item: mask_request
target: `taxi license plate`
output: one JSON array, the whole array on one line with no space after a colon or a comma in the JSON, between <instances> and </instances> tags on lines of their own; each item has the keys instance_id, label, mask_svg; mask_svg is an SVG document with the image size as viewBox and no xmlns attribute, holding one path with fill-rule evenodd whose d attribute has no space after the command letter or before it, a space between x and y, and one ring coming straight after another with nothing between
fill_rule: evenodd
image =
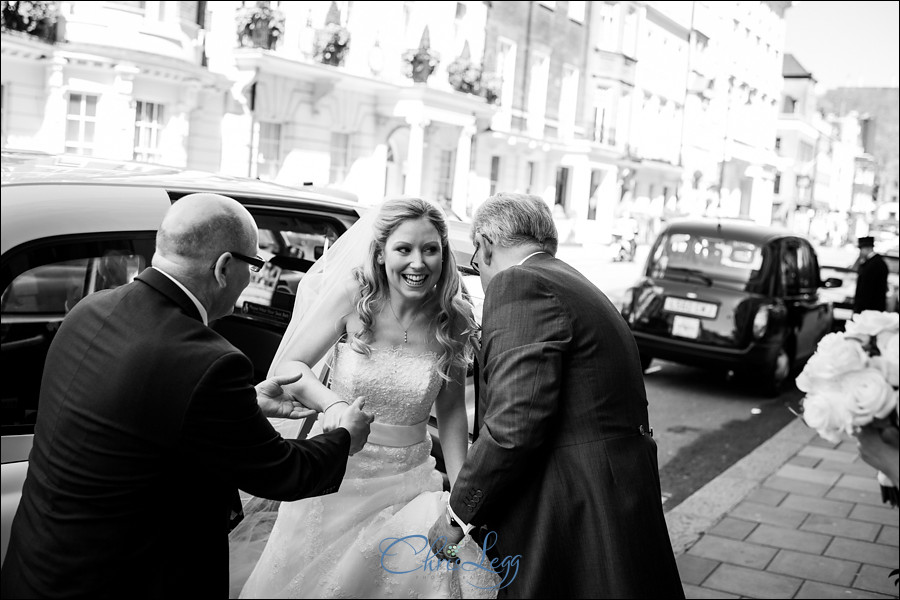
<instances>
[{"instance_id":1,"label":"taxi license plate","mask_svg":"<svg viewBox=\"0 0 900 600\"><path fill-rule=\"evenodd\" d=\"M663 309L664 311L679 313L711 319L716 317L718 306L715 304L682 298L674 297L666 297L664 302Z\"/></svg>"},{"instance_id":2,"label":"taxi license plate","mask_svg":"<svg viewBox=\"0 0 900 600\"><path fill-rule=\"evenodd\" d=\"M696 339L699 337L700 329L700 319L678 315L674 315L672 326L672 335L692 339Z\"/></svg>"}]
</instances>

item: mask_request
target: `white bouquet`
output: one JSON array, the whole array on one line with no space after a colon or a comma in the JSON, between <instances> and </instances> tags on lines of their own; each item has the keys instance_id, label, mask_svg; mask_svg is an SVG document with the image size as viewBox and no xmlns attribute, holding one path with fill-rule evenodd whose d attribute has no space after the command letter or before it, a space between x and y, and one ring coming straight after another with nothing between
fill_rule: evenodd
<instances>
[{"instance_id":1,"label":"white bouquet","mask_svg":"<svg viewBox=\"0 0 900 600\"><path fill-rule=\"evenodd\" d=\"M816 351L796 380L797 387L807 394L802 402L804 421L825 439L834 442L840 441L842 432L852 436L865 426L897 427L898 418L900 375L900 314L875 311L863 311L846 324L846 332L828 334L820 340ZM879 483L893 487L885 477L879 473Z\"/></svg>"}]
</instances>

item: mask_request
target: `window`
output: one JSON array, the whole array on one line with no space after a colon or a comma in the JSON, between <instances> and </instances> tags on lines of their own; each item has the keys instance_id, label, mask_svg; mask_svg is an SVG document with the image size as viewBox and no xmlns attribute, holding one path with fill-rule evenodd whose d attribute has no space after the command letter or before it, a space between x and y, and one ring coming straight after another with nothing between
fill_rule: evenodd
<instances>
[{"instance_id":1,"label":"window","mask_svg":"<svg viewBox=\"0 0 900 600\"><path fill-rule=\"evenodd\" d=\"M568 196L569 179L570 169L567 167L558 167L557 170L555 199L555 204L564 207Z\"/></svg>"},{"instance_id":2,"label":"window","mask_svg":"<svg viewBox=\"0 0 900 600\"><path fill-rule=\"evenodd\" d=\"M536 161L527 161L527 171L526 194L532 194L535 186L536 165Z\"/></svg>"},{"instance_id":3,"label":"window","mask_svg":"<svg viewBox=\"0 0 900 600\"><path fill-rule=\"evenodd\" d=\"M148 231L106 238L54 239L30 245L10 257L11 272L4 273L5 288L0 299L0 312L3 324L3 367L16 373L16 379L5 386L1 426L3 435L32 434L37 415L40 383L47 352L58 328L68 311L87 295L103 289L112 289L129 282L149 264L155 248L155 232Z\"/></svg>"},{"instance_id":4,"label":"window","mask_svg":"<svg viewBox=\"0 0 900 600\"><path fill-rule=\"evenodd\" d=\"M490 191L489 195L491 196L495 195L498 187L500 172L500 156L492 156L491 161L490 186Z\"/></svg>"},{"instance_id":5,"label":"window","mask_svg":"<svg viewBox=\"0 0 900 600\"><path fill-rule=\"evenodd\" d=\"M584 22L586 6L586 1L574 1L570 0L568 3L568 17L580 23Z\"/></svg>"},{"instance_id":6,"label":"window","mask_svg":"<svg viewBox=\"0 0 900 600\"><path fill-rule=\"evenodd\" d=\"M259 121L254 124L254 144L253 161L251 165L251 176L268 181L274 180L278 175L281 165L281 125L277 123Z\"/></svg>"},{"instance_id":7,"label":"window","mask_svg":"<svg viewBox=\"0 0 900 600\"><path fill-rule=\"evenodd\" d=\"M610 133L614 132L611 107L611 93L609 89L602 88L595 91L593 114L593 128L592 137L594 141L607 144L614 144L614 139L611 139Z\"/></svg>"},{"instance_id":8,"label":"window","mask_svg":"<svg viewBox=\"0 0 900 600\"><path fill-rule=\"evenodd\" d=\"M574 128L576 116L578 94L579 74L579 70L569 65L564 65L563 70L563 77L560 94L559 115L558 114L560 138L571 139L574 135Z\"/></svg>"},{"instance_id":9,"label":"window","mask_svg":"<svg viewBox=\"0 0 900 600\"><path fill-rule=\"evenodd\" d=\"M774 150L779 151L781 150L782 141L782 138L779 136L775 138Z\"/></svg>"},{"instance_id":10,"label":"window","mask_svg":"<svg viewBox=\"0 0 900 600\"><path fill-rule=\"evenodd\" d=\"M617 15L618 7L607 2L599 3L600 22L599 41L599 47L604 50L611 51L616 51L618 44L618 28Z\"/></svg>"},{"instance_id":11,"label":"window","mask_svg":"<svg viewBox=\"0 0 900 600\"><path fill-rule=\"evenodd\" d=\"M66 129L66 141L65 146L66 152L84 155L92 155L95 143L95 132L97 120L97 108L98 96L74 93L69 93Z\"/></svg>"},{"instance_id":12,"label":"window","mask_svg":"<svg viewBox=\"0 0 900 600\"><path fill-rule=\"evenodd\" d=\"M146 2L142 1L107 1L106 4L113 5L117 8L139 13L144 13L146 6Z\"/></svg>"},{"instance_id":13,"label":"window","mask_svg":"<svg viewBox=\"0 0 900 600\"><path fill-rule=\"evenodd\" d=\"M539 139L544 137L544 130L550 61L548 56L535 51L531 65L530 78L530 83L528 99L528 131L531 136Z\"/></svg>"},{"instance_id":14,"label":"window","mask_svg":"<svg viewBox=\"0 0 900 600\"><path fill-rule=\"evenodd\" d=\"M163 105L147 102L137 101L135 111L135 126L133 160L147 162L159 162L161 157L159 149L159 138L163 127L164 111Z\"/></svg>"},{"instance_id":15,"label":"window","mask_svg":"<svg viewBox=\"0 0 900 600\"><path fill-rule=\"evenodd\" d=\"M438 201L445 201L449 202L452 198L453 188L454 152L449 150L441 150L439 160L439 170L436 188Z\"/></svg>"},{"instance_id":16,"label":"window","mask_svg":"<svg viewBox=\"0 0 900 600\"><path fill-rule=\"evenodd\" d=\"M781 178L781 173L776 173L775 175L773 192L776 194L780 194Z\"/></svg>"},{"instance_id":17,"label":"window","mask_svg":"<svg viewBox=\"0 0 900 600\"><path fill-rule=\"evenodd\" d=\"M345 133L331 133L330 162L329 183L342 183L345 179L347 175L349 167L349 145L350 135Z\"/></svg>"},{"instance_id":18,"label":"window","mask_svg":"<svg viewBox=\"0 0 900 600\"><path fill-rule=\"evenodd\" d=\"M510 126L512 103L515 80L516 52L516 44L506 39L500 39L498 44L496 72L501 78L500 105L500 114L494 119L498 121L493 128L500 130L509 130Z\"/></svg>"}]
</instances>

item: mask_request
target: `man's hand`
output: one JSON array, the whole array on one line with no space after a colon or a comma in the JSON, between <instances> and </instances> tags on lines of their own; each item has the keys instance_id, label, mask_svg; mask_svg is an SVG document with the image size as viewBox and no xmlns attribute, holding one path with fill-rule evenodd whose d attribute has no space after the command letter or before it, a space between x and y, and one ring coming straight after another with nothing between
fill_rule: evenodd
<instances>
[{"instance_id":1,"label":"man's hand","mask_svg":"<svg viewBox=\"0 0 900 600\"><path fill-rule=\"evenodd\" d=\"M454 527L449 524L445 515L442 514L435 522L432 526L428 534L429 544L435 556L440 559L455 562L457 558L457 546L464 536L462 527Z\"/></svg>"},{"instance_id":2,"label":"man's hand","mask_svg":"<svg viewBox=\"0 0 900 600\"><path fill-rule=\"evenodd\" d=\"M302 373L288 376L277 376L264 380L255 386L258 404L264 416L271 418L279 418L298 419L315 415L316 411L307 408L290 394L284 390L282 386L288 385L297 381L302 377Z\"/></svg>"},{"instance_id":3,"label":"man's hand","mask_svg":"<svg viewBox=\"0 0 900 600\"><path fill-rule=\"evenodd\" d=\"M871 426L863 426L857 436L860 457L869 465L882 472L892 481L895 486L900 486L900 458L898 458L897 439L897 429L892 427L881 430Z\"/></svg>"},{"instance_id":4,"label":"man's hand","mask_svg":"<svg viewBox=\"0 0 900 600\"><path fill-rule=\"evenodd\" d=\"M370 430L370 425L374 420L374 416L362 411L365 403L364 397L360 396L347 408L341 412L339 426L347 429L351 436L351 444L349 454L351 456L360 451L366 443Z\"/></svg>"}]
</instances>

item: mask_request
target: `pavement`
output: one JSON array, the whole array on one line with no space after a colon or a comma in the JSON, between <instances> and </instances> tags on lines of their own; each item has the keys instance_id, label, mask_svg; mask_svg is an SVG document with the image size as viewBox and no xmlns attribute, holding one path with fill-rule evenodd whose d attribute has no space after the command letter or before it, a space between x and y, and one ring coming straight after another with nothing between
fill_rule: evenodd
<instances>
[{"instance_id":1,"label":"pavement","mask_svg":"<svg viewBox=\"0 0 900 600\"><path fill-rule=\"evenodd\" d=\"M666 514L670 536L687 598L896 598L899 590L889 572L900 567L898 509L883 503L875 471L859 458L855 440L848 438L836 444L821 439L798 418Z\"/></svg>"}]
</instances>

